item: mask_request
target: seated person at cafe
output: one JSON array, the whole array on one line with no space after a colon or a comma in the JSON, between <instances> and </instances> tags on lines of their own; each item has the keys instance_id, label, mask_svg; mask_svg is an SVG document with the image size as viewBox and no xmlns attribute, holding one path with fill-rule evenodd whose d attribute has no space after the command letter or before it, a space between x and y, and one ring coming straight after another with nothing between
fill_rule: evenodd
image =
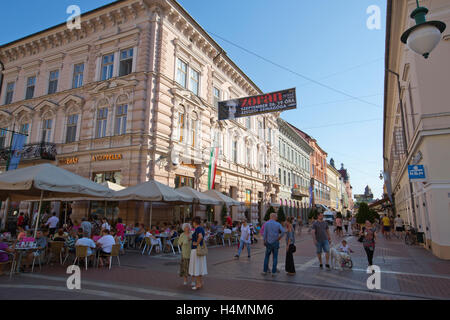
<instances>
[{"instance_id":1,"label":"seated person at cafe","mask_svg":"<svg viewBox=\"0 0 450 320\"><path fill-rule=\"evenodd\" d=\"M159 231L157 226L153 225L151 231L152 234L155 235L159 235L160 233L160 231Z\"/></svg>"},{"instance_id":2,"label":"seated person at cafe","mask_svg":"<svg viewBox=\"0 0 450 320\"><path fill-rule=\"evenodd\" d=\"M26 232L22 226L18 226L18 231L17 242L21 242L23 238L27 237L27 233Z\"/></svg>"},{"instance_id":3,"label":"seated person at cafe","mask_svg":"<svg viewBox=\"0 0 450 320\"><path fill-rule=\"evenodd\" d=\"M157 246L156 249L157 253L161 251L162 249L162 244L161 239L156 237L156 236L152 234L151 230L148 228L147 227L147 231L145 235L146 238L150 238L151 242L152 245L156 245Z\"/></svg>"},{"instance_id":4,"label":"seated person at cafe","mask_svg":"<svg viewBox=\"0 0 450 320\"><path fill-rule=\"evenodd\" d=\"M97 242L97 247L100 248L99 257L100 257L99 261L99 265L101 268L105 264L102 257L111 254L112 248L116 243L115 239L111 234L110 236L110 231L106 229L102 229L102 236Z\"/></svg>"},{"instance_id":5,"label":"seated person at cafe","mask_svg":"<svg viewBox=\"0 0 450 320\"><path fill-rule=\"evenodd\" d=\"M169 233L170 235L170 240L172 240L178 237L179 235L175 226L171 226L171 232Z\"/></svg>"},{"instance_id":6,"label":"seated person at cafe","mask_svg":"<svg viewBox=\"0 0 450 320\"><path fill-rule=\"evenodd\" d=\"M138 223L136 223L134 228L133 228L135 233L137 233L140 229L140 224Z\"/></svg>"},{"instance_id":7,"label":"seated person at cafe","mask_svg":"<svg viewBox=\"0 0 450 320\"><path fill-rule=\"evenodd\" d=\"M87 253L88 257L91 257L93 254L93 250L91 250L96 248L96 245L94 241L90 238L88 233L86 231L81 238L76 241L75 246L86 246L87 248Z\"/></svg>"},{"instance_id":8,"label":"seated person at cafe","mask_svg":"<svg viewBox=\"0 0 450 320\"><path fill-rule=\"evenodd\" d=\"M9 249L8 243L3 241L4 239L2 235L0 233L0 263L4 263L9 261L9 257L8 253L14 253L14 249L10 248ZM2 275L4 271L3 269L3 265L0 264L0 275Z\"/></svg>"},{"instance_id":9,"label":"seated person at cafe","mask_svg":"<svg viewBox=\"0 0 450 320\"><path fill-rule=\"evenodd\" d=\"M66 240L67 234L65 234L63 229L59 229L57 233L53 236L53 241L58 241L65 242Z\"/></svg>"},{"instance_id":10,"label":"seated person at cafe","mask_svg":"<svg viewBox=\"0 0 450 320\"><path fill-rule=\"evenodd\" d=\"M232 232L232 230L227 226L226 226L223 232L225 234L231 234Z\"/></svg>"},{"instance_id":11,"label":"seated person at cafe","mask_svg":"<svg viewBox=\"0 0 450 320\"><path fill-rule=\"evenodd\" d=\"M211 232L213 233L217 233L218 226L217 225L217 221L214 221L211 225Z\"/></svg>"},{"instance_id":12,"label":"seated person at cafe","mask_svg":"<svg viewBox=\"0 0 450 320\"><path fill-rule=\"evenodd\" d=\"M47 237L45 237L43 231L38 230L36 236L36 246L37 250L27 253L27 255L24 261L23 271L27 273L27 267L31 268L32 266L33 259L36 257L40 257L42 263L44 257L47 246Z\"/></svg>"},{"instance_id":13,"label":"seated person at cafe","mask_svg":"<svg viewBox=\"0 0 450 320\"><path fill-rule=\"evenodd\" d=\"M145 235L145 228L144 224L140 224L138 229L136 233L135 243L136 245L142 241L144 239Z\"/></svg>"},{"instance_id":14,"label":"seated person at cafe","mask_svg":"<svg viewBox=\"0 0 450 320\"><path fill-rule=\"evenodd\" d=\"M76 243L78 239L76 230L72 229L73 230L70 230L69 234L66 239L65 242L65 247L68 248L69 252L74 252L75 250L75 243Z\"/></svg>"}]
</instances>

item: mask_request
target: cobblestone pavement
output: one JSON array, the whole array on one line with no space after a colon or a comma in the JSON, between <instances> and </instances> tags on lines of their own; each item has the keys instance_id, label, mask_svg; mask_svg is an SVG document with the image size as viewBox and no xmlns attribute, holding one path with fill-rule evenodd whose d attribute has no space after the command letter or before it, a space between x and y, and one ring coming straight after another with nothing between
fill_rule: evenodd
<instances>
[{"instance_id":1,"label":"cobblestone pavement","mask_svg":"<svg viewBox=\"0 0 450 320\"><path fill-rule=\"evenodd\" d=\"M239 260L233 258L237 250L237 246L227 247L218 246L210 248L208 258L208 275L204 281L204 289L195 292L188 286L183 286L182 280L177 276L179 256L171 254L155 256L141 255L140 252L132 251L121 257L121 268L115 264L111 270L90 268L87 272L82 268L82 290L71 291L66 288L67 270L57 264L44 266L41 272L14 275L12 280L5 276L0 277L0 299L164 299L176 300L245 299L279 300L340 299L350 300L363 299L450 299L450 261L439 260L423 248L416 246L407 246L399 239L384 240L380 234L375 253L374 264L381 268L381 290L369 290L365 284L369 276L366 272L367 262L364 250L356 237L345 236L354 252L352 258L354 265L353 269L327 271L319 268L311 236L305 228L301 234L297 236L297 251L294 256L297 272L295 276L288 276L284 271L285 249L284 240L280 249L278 269L281 271L274 277L261 275L265 249L261 243L252 246L252 255L249 260L245 249ZM333 245L337 245L340 240L333 235Z\"/></svg>"}]
</instances>

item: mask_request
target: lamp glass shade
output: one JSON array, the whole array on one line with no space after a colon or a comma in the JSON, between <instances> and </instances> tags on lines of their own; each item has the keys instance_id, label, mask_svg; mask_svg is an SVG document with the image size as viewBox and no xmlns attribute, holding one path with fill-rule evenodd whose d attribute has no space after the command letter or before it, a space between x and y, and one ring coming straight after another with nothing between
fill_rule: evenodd
<instances>
[{"instance_id":1,"label":"lamp glass shade","mask_svg":"<svg viewBox=\"0 0 450 320\"><path fill-rule=\"evenodd\" d=\"M407 44L410 49L415 52L421 55L427 55L432 52L432 51L439 43L442 37L441 32L436 26L427 24L422 25L424 26L420 26L411 32L407 40Z\"/></svg>"}]
</instances>

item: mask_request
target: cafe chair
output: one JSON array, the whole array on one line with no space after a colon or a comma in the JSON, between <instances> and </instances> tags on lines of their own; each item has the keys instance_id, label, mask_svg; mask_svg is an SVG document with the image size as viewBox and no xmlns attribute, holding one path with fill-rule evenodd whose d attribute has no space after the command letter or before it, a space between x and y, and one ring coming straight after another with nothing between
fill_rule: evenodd
<instances>
[{"instance_id":1,"label":"cafe chair","mask_svg":"<svg viewBox=\"0 0 450 320\"><path fill-rule=\"evenodd\" d=\"M63 256L64 246L64 242L60 241L51 241L50 244L49 248L49 252L48 263L50 263L54 256L59 256L60 264L63 265Z\"/></svg>"},{"instance_id":2,"label":"cafe chair","mask_svg":"<svg viewBox=\"0 0 450 320\"><path fill-rule=\"evenodd\" d=\"M144 249L142 251L142 256L147 248L148 248L148 255L150 255L152 250L154 246L154 244L152 244L151 239L149 237L145 237L143 241L142 241L144 244Z\"/></svg>"},{"instance_id":3,"label":"cafe chair","mask_svg":"<svg viewBox=\"0 0 450 320\"><path fill-rule=\"evenodd\" d=\"M75 246L76 255L73 264L74 265L82 259L86 260L85 261L85 265L86 271L88 268L88 257L89 259L88 252L88 247L86 246Z\"/></svg>"},{"instance_id":4,"label":"cafe chair","mask_svg":"<svg viewBox=\"0 0 450 320\"><path fill-rule=\"evenodd\" d=\"M179 240L178 236L177 238L172 239L174 240L169 239L167 240L166 245L167 246L171 249L174 255L176 255L175 248L178 244L178 238ZM175 243L176 241L176 245Z\"/></svg>"},{"instance_id":5,"label":"cafe chair","mask_svg":"<svg viewBox=\"0 0 450 320\"><path fill-rule=\"evenodd\" d=\"M109 269L111 269L113 256L117 258L119 267L121 266L120 263L119 252L120 254L120 244L116 244L112 246L112 249L110 254L104 254L103 257L109 258Z\"/></svg>"},{"instance_id":6,"label":"cafe chair","mask_svg":"<svg viewBox=\"0 0 450 320\"><path fill-rule=\"evenodd\" d=\"M178 253L182 252L181 251L181 249L179 245L179 237L178 237L174 239L172 245L173 247L178 249Z\"/></svg>"},{"instance_id":7,"label":"cafe chair","mask_svg":"<svg viewBox=\"0 0 450 320\"><path fill-rule=\"evenodd\" d=\"M39 266L40 271L42 271L42 263L41 256L43 259L46 251L46 249L42 249L42 250L35 251L40 253L37 256L33 254L32 271L31 270L32 274L34 272L34 268L36 260L38 260Z\"/></svg>"},{"instance_id":8,"label":"cafe chair","mask_svg":"<svg viewBox=\"0 0 450 320\"><path fill-rule=\"evenodd\" d=\"M228 242L228 245L231 246L232 236L232 234L227 233L223 235L223 244L225 247L225 242Z\"/></svg>"},{"instance_id":9,"label":"cafe chair","mask_svg":"<svg viewBox=\"0 0 450 320\"><path fill-rule=\"evenodd\" d=\"M11 279L16 267L16 255L12 253L6 252L2 250L0 250L1 253L5 253L8 254L9 258L9 260L5 262L0 262L0 276L3 275L3 266L6 265L11 264L10 275L10 279Z\"/></svg>"}]
</instances>

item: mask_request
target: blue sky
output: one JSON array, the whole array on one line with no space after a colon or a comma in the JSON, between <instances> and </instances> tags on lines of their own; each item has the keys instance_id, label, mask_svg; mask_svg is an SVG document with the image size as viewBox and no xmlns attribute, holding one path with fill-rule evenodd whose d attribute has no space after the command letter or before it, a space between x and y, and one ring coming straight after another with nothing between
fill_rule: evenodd
<instances>
[{"instance_id":1,"label":"blue sky","mask_svg":"<svg viewBox=\"0 0 450 320\"><path fill-rule=\"evenodd\" d=\"M184 7L206 30L295 72L335 89L368 102L366 103L311 82L268 63L221 39L213 36L229 55L263 91L268 92L297 86L298 109L282 113L283 118L316 138L321 146L337 164L344 163L350 174L354 193L362 193L368 183L376 197L380 197L383 183L378 178L382 165L382 149L385 30L386 0L348 0L344 1L326 0L307 1L303 0L178 0ZM79 5L83 13L110 2L110 0L42 0L38 1L17 1L8 3L8 15L3 15L0 21L0 43L6 43L63 22L67 19L66 8L73 4ZM381 30L369 30L365 24L369 16L366 11L370 5L378 5L381 9Z\"/></svg>"}]
</instances>

